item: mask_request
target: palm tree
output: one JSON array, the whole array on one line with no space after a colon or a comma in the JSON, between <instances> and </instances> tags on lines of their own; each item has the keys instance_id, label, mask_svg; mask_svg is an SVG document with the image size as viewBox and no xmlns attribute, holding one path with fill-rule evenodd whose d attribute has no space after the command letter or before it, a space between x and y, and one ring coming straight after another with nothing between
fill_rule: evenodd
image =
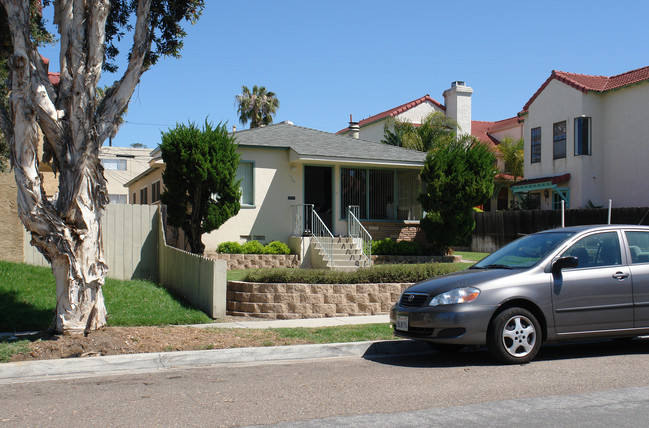
<instances>
[{"instance_id":1,"label":"palm tree","mask_svg":"<svg viewBox=\"0 0 649 428\"><path fill-rule=\"evenodd\" d=\"M500 142L496 147L497 147L502 156L505 165L504 167L504 171L513 175L515 180L523 177L524 169L524 142L522 138L517 140L515 140L510 137L505 137Z\"/></svg>"},{"instance_id":2,"label":"palm tree","mask_svg":"<svg viewBox=\"0 0 649 428\"><path fill-rule=\"evenodd\" d=\"M240 121L244 126L250 120L250 128L254 128L265 125L270 125L273 121L272 117L276 112L279 107L279 101L274 92L267 91L265 87L254 85L252 91L247 87L242 85L242 93L235 97L238 107L237 111Z\"/></svg>"},{"instance_id":3,"label":"palm tree","mask_svg":"<svg viewBox=\"0 0 649 428\"><path fill-rule=\"evenodd\" d=\"M455 139L456 134L457 122L452 118L440 112L433 112L424 118L422 122L419 126L415 126L408 120L402 120L390 117L386 122L384 126L384 136L383 143L417 150L427 152L443 142Z\"/></svg>"}]
</instances>

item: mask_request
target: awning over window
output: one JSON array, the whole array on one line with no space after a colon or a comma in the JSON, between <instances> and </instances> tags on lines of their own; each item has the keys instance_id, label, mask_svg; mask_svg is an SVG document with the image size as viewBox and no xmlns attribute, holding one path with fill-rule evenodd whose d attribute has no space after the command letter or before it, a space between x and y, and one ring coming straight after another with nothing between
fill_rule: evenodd
<instances>
[{"instance_id":1,"label":"awning over window","mask_svg":"<svg viewBox=\"0 0 649 428\"><path fill-rule=\"evenodd\" d=\"M570 180L570 175L571 174L567 173L562 175L527 179L521 181L516 183L511 186L511 190L516 193L525 192L536 190L551 189L555 189L558 184L566 182Z\"/></svg>"}]
</instances>

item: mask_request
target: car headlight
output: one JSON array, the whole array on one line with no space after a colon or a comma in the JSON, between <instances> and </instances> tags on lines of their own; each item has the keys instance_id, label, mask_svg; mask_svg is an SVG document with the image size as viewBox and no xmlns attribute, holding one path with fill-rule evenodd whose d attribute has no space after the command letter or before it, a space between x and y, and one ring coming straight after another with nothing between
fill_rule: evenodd
<instances>
[{"instance_id":1,"label":"car headlight","mask_svg":"<svg viewBox=\"0 0 649 428\"><path fill-rule=\"evenodd\" d=\"M433 306L453 304L464 303L470 302L474 300L479 296L480 290L476 288L470 287L465 287L461 288L457 288L438 295L431 299L429 306Z\"/></svg>"}]
</instances>

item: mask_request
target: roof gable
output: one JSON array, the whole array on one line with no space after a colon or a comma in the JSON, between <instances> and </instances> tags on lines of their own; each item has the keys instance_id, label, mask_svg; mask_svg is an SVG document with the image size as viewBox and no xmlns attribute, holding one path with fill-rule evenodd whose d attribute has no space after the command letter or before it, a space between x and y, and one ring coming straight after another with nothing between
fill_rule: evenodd
<instances>
[{"instance_id":1,"label":"roof gable","mask_svg":"<svg viewBox=\"0 0 649 428\"><path fill-rule=\"evenodd\" d=\"M399 106L374 115L362 120L358 123L360 127L366 126L370 124L389 117L394 117L411 109L426 102L429 102L441 110L445 111L446 107L426 94L425 96L403 104ZM349 128L345 128L337 132L337 134L348 132Z\"/></svg>"},{"instance_id":2,"label":"roof gable","mask_svg":"<svg viewBox=\"0 0 649 428\"><path fill-rule=\"evenodd\" d=\"M499 143L500 141L491 134L493 133L513 128L520 125L521 121L519 116L514 117L494 122L482 121L472 121L471 128L471 134L483 142L493 147Z\"/></svg>"},{"instance_id":3,"label":"roof gable","mask_svg":"<svg viewBox=\"0 0 649 428\"><path fill-rule=\"evenodd\" d=\"M555 79L584 93L593 92L602 93L649 80L649 66L634 70L632 70L612 77L587 75L581 74L564 72L553 70L550 76L527 102L523 108L523 111L527 111L529 107L540 94L549 84L553 80Z\"/></svg>"}]
</instances>

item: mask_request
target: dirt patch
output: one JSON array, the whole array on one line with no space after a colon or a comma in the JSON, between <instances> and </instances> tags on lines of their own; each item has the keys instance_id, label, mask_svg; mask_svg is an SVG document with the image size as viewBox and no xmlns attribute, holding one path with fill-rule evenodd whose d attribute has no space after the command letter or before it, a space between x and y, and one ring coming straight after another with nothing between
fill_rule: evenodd
<instances>
[{"instance_id":1,"label":"dirt patch","mask_svg":"<svg viewBox=\"0 0 649 428\"><path fill-rule=\"evenodd\" d=\"M43 332L23 338L30 340L28 352L14 355L11 361L18 361L52 359L140 353L231 348L261 346L276 346L307 343L303 340L290 338L280 338L277 333L269 330L245 329L206 329L191 327L164 326L166 327L105 327L86 335L54 335L49 332Z\"/></svg>"}]
</instances>

